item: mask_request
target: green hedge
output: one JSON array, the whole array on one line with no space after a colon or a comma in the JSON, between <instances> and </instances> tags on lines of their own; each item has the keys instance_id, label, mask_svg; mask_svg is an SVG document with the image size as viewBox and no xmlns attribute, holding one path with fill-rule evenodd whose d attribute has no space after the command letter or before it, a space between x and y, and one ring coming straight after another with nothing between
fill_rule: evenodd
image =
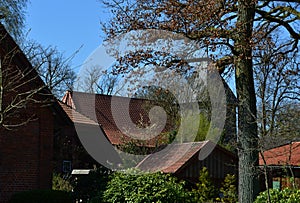
<instances>
[{"instance_id":1,"label":"green hedge","mask_svg":"<svg viewBox=\"0 0 300 203\"><path fill-rule=\"evenodd\" d=\"M300 201L300 190L295 190L287 188L286 188L282 190L275 189L271 189L269 190L271 201L273 203L299 203ZM267 191L263 191L265 192L260 193L254 203L266 203L268 198L268 196Z\"/></svg>"},{"instance_id":2,"label":"green hedge","mask_svg":"<svg viewBox=\"0 0 300 203\"><path fill-rule=\"evenodd\" d=\"M53 190L32 190L28 191L20 192L14 194L11 198L10 203L72 203L72 198L70 193L69 192Z\"/></svg>"}]
</instances>

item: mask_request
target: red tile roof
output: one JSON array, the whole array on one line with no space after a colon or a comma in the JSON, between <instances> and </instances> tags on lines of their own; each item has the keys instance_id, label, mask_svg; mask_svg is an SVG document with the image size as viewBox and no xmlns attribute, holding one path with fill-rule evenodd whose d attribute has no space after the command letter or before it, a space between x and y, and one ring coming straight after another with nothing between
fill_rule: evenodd
<instances>
[{"instance_id":1,"label":"red tile roof","mask_svg":"<svg viewBox=\"0 0 300 203\"><path fill-rule=\"evenodd\" d=\"M58 104L59 102L59 104L71 120L74 123L86 124L91 125L98 125L98 123L97 123L91 119L85 116L73 109L69 106L64 103L63 103L59 101Z\"/></svg>"},{"instance_id":2,"label":"red tile roof","mask_svg":"<svg viewBox=\"0 0 300 203\"><path fill-rule=\"evenodd\" d=\"M213 144L214 147L216 145L209 141L204 141L202 142L194 142L168 145L165 149L155 153L149 155L137 165L137 168L141 170L146 171L152 172L161 171L165 173L175 173L181 169L192 157L196 156L198 157L200 151L205 145L209 146L207 145Z\"/></svg>"},{"instance_id":3,"label":"red tile roof","mask_svg":"<svg viewBox=\"0 0 300 203\"><path fill-rule=\"evenodd\" d=\"M136 140L128 136L123 132L119 128L116 124L113 116L112 107L112 99L114 102L114 107L120 119L123 126L128 126L129 122L137 124L143 119L143 124L147 124L149 121L148 112L145 111L145 105L149 100L138 99L122 97L106 95L84 93L78 92L67 92L61 101L66 104L90 119L99 124L112 144L117 145ZM142 143L142 145L151 147L155 147L158 143L164 141L163 135L159 135ZM125 110L129 102L129 115L131 120L130 122L125 113L124 108ZM164 128L162 132L166 132L168 130Z\"/></svg>"},{"instance_id":4,"label":"red tile roof","mask_svg":"<svg viewBox=\"0 0 300 203\"><path fill-rule=\"evenodd\" d=\"M299 166L300 164L300 142L290 142L292 143L288 144L274 148L268 150L263 153L266 161L267 165L288 165ZM264 165L263 158L262 160L261 154L259 158L259 163L260 165Z\"/></svg>"}]
</instances>

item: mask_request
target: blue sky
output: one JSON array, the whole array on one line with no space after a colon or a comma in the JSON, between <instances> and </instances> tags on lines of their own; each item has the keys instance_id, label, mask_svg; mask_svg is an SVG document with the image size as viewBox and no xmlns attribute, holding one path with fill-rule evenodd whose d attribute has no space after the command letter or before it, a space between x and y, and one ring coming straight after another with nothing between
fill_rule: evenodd
<instances>
[{"instance_id":1,"label":"blue sky","mask_svg":"<svg viewBox=\"0 0 300 203\"><path fill-rule=\"evenodd\" d=\"M102 44L102 42L104 35L101 30L100 22L108 21L109 12L99 0L29 0L30 2L28 5L26 18L27 30L31 29L28 34L29 39L35 40L45 46L51 45L56 47L68 57L72 55L79 47L83 46L73 60L72 66L77 73L80 71L81 66L91 53L92 54L97 47Z\"/></svg>"},{"instance_id":2,"label":"blue sky","mask_svg":"<svg viewBox=\"0 0 300 203\"><path fill-rule=\"evenodd\" d=\"M51 45L55 46L68 57L78 49L82 44L83 46L73 61L72 67L77 67L75 71L79 71L80 66L85 60L101 43L104 35L101 31L100 21L104 21L108 18L109 12L105 10L99 0L31 0L28 5L26 18L27 30L31 29L28 34L29 39L35 40L45 46Z\"/></svg>"}]
</instances>

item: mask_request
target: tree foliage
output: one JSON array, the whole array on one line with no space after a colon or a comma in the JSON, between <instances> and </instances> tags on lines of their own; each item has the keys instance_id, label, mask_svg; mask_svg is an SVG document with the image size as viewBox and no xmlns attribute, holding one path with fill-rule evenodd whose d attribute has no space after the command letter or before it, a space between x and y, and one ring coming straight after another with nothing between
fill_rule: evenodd
<instances>
[{"instance_id":1,"label":"tree foliage","mask_svg":"<svg viewBox=\"0 0 300 203\"><path fill-rule=\"evenodd\" d=\"M152 106L151 103L145 106L146 110L152 109L153 104L158 105L164 109L167 115L166 129L170 130L167 132L169 139L169 143L171 143L175 137L179 127L181 118L180 111L180 106L177 99L168 89L164 89L160 87L152 86L146 86L137 90L134 96L138 98L146 99L152 101ZM185 129L186 139L181 140L181 142L187 142L192 140L195 141L203 141L205 140L210 127L210 120L211 108L209 100L209 96L203 92L203 95L198 95L200 115L186 115L186 120ZM192 124L191 124L193 120L197 120L196 116L199 117L199 126L197 134L193 139L188 136L193 136ZM180 105L185 105L184 103Z\"/></svg>"},{"instance_id":2,"label":"tree foliage","mask_svg":"<svg viewBox=\"0 0 300 203\"><path fill-rule=\"evenodd\" d=\"M256 174L256 166L258 163L257 139L258 141L256 99L253 74L253 51L262 40L270 36L276 31L283 33L282 36L287 36L279 39L276 49L280 50L284 45L285 49L284 53L292 53L298 51L298 42L300 38L299 21L299 11L300 3L295 0L268 0L264 1L246 0L235 0L217 1L213 0L203 1L188 0L184 1L173 0L163 1L142 0L130 1L117 0L104 2L111 10L113 15L109 23L104 23L103 28L107 35L108 39L133 30L150 29L166 30L175 33L179 33L192 40L195 40L201 47L206 49L215 63L220 73L224 75L234 69L235 82L238 100L238 125L239 129L238 133L239 170L239 202L253 202L257 192L258 184ZM120 66L120 71L126 71L130 69Z\"/></svg>"},{"instance_id":3,"label":"tree foliage","mask_svg":"<svg viewBox=\"0 0 300 203\"><path fill-rule=\"evenodd\" d=\"M0 22L4 24L9 33L14 36L17 41L22 35L22 29L24 28L25 22L25 11L28 1L29 0L2 0L0 3Z\"/></svg>"},{"instance_id":4,"label":"tree foliage","mask_svg":"<svg viewBox=\"0 0 300 203\"><path fill-rule=\"evenodd\" d=\"M149 100L149 105L147 105L146 101L143 108L147 111L149 111L153 106L153 104L158 105L164 109L166 113L168 118L167 125L167 129L176 130L178 127L178 123L180 118L179 111L179 107L178 102L175 97L169 90L154 86L144 86L137 90L134 96L135 97L137 98Z\"/></svg>"}]
</instances>

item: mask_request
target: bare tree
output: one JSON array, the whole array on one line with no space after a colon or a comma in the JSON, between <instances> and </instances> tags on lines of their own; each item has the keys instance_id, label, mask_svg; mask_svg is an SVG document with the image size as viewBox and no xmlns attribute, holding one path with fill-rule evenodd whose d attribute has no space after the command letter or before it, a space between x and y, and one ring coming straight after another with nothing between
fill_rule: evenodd
<instances>
[{"instance_id":1,"label":"bare tree","mask_svg":"<svg viewBox=\"0 0 300 203\"><path fill-rule=\"evenodd\" d=\"M71 56L67 58L62 54L54 47L50 46L46 48L36 43L28 42L30 43L23 43L26 42L23 32L25 17L25 11L28 1L29 0L2 0L0 3L0 22L4 25L6 29L14 38L18 45L22 46L22 48L26 53L31 62L45 82L51 91L57 96L61 96L63 91L71 88L75 79L75 74L73 70L71 70L70 65L72 59L78 51L78 50Z\"/></svg>"},{"instance_id":2,"label":"bare tree","mask_svg":"<svg viewBox=\"0 0 300 203\"><path fill-rule=\"evenodd\" d=\"M293 139L290 133L283 134L282 126L284 121L286 126L289 118L292 123L294 119L290 119L294 113L290 109L297 106L300 101L300 86L299 82L300 78L299 54L286 52L286 47L282 45L280 49L276 48L276 41L278 41L278 35L272 38L268 38L262 41L258 50L254 51L255 63L254 73L257 91L258 123L260 139L263 140L265 147L273 147L282 144L283 140L287 141ZM291 127L296 125L288 125ZM293 129L289 130L293 132Z\"/></svg>"},{"instance_id":3,"label":"bare tree","mask_svg":"<svg viewBox=\"0 0 300 203\"><path fill-rule=\"evenodd\" d=\"M91 66L84 70L84 71L77 79L77 84L76 89L79 91L83 91L83 92L100 94L109 95L117 95L120 89L117 88L121 86L118 85L118 79L119 81L118 75L113 74L106 70L103 70L97 66Z\"/></svg>"},{"instance_id":4,"label":"bare tree","mask_svg":"<svg viewBox=\"0 0 300 203\"><path fill-rule=\"evenodd\" d=\"M74 72L71 67L71 63L74 56L78 53L79 49L75 52L70 57L66 57L53 46L44 47L36 42L29 42L23 46L26 54L31 62L33 66L37 71L47 86L50 90L56 97L60 97L64 94L66 90L72 90L74 82L76 77Z\"/></svg>"},{"instance_id":5,"label":"bare tree","mask_svg":"<svg viewBox=\"0 0 300 203\"><path fill-rule=\"evenodd\" d=\"M279 33L275 33L272 37L269 37L262 40L254 51L254 75L256 86L258 116L259 144L260 156L263 163L262 166L265 182L265 186L268 192L268 202L271 202L270 198L268 181L269 179L269 166L267 165L267 161L264 155L264 150L271 148L290 142L298 136L296 124L293 113L287 109L291 108L295 108L300 98L300 87L298 82L300 78L299 65L299 61L296 53L290 53L287 48L288 44L276 44L279 39ZM274 156L278 156L275 153Z\"/></svg>"},{"instance_id":6,"label":"bare tree","mask_svg":"<svg viewBox=\"0 0 300 203\"><path fill-rule=\"evenodd\" d=\"M87 69L86 69L84 73L79 76L79 78L77 78L77 85L76 89L78 90L82 90L83 92L92 93L96 93L98 88L98 82L102 74L100 69L96 67L91 67Z\"/></svg>"},{"instance_id":7,"label":"bare tree","mask_svg":"<svg viewBox=\"0 0 300 203\"><path fill-rule=\"evenodd\" d=\"M33 108L43 104L48 104L51 100L50 92L46 88L44 84L40 79L38 75L14 41L6 31L4 27L0 26L0 76L0 128L11 129L25 125L29 122L36 119L36 116L34 112L30 112L27 108L30 104Z\"/></svg>"}]
</instances>

